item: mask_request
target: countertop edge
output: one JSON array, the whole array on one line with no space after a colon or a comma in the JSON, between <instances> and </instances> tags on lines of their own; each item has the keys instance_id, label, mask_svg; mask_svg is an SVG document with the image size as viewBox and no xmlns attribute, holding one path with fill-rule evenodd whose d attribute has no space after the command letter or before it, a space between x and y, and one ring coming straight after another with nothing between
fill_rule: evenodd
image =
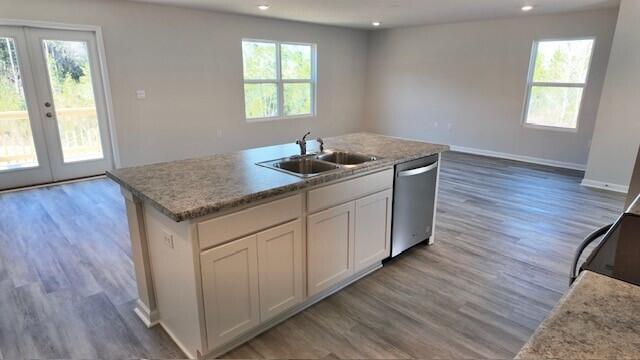
<instances>
[{"instance_id":1,"label":"countertop edge","mask_svg":"<svg viewBox=\"0 0 640 360\"><path fill-rule=\"evenodd\" d=\"M106 176L137 197L148 203L165 215L177 222L191 220L229 210L283 195L288 192L298 191L306 188L368 172L379 170L386 168L391 168L397 164L449 151L450 146L441 144L432 144L438 147L432 151L412 154L398 159L382 159L362 166L342 169L334 173L307 178L301 178L295 183L272 188L226 200L216 202L209 205L178 212L172 210L164 206L126 182L110 171L106 171Z\"/></svg>"}]
</instances>

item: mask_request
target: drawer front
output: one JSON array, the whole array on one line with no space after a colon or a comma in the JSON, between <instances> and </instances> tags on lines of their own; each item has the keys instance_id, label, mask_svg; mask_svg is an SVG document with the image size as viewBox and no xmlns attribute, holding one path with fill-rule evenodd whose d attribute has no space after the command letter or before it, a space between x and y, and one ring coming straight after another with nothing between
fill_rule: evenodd
<instances>
[{"instance_id":1,"label":"drawer front","mask_svg":"<svg viewBox=\"0 0 640 360\"><path fill-rule=\"evenodd\" d=\"M248 235L300 217L302 213L302 195L298 194L293 196L271 202L217 218L216 218L197 224L200 249L206 249L228 241Z\"/></svg>"},{"instance_id":2,"label":"drawer front","mask_svg":"<svg viewBox=\"0 0 640 360\"><path fill-rule=\"evenodd\" d=\"M363 197L363 196L393 187L393 169L383 171L354 179L323 187L308 192L308 212L311 213Z\"/></svg>"}]
</instances>

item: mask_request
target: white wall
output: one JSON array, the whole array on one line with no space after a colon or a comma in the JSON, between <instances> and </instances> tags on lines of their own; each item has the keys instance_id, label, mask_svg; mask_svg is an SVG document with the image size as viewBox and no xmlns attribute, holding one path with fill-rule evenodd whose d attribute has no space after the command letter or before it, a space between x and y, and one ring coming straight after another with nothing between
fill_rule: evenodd
<instances>
[{"instance_id":1,"label":"white wall","mask_svg":"<svg viewBox=\"0 0 640 360\"><path fill-rule=\"evenodd\" d=\"M327 136L360 130L363 118L367 34L363 31L267 19L120 1L30 0L1 0L0 5L0 18L37 20L102 26L103 30L115 112L118 143L123 166L199 156L238 149L292 141L309 129L315 135ZM247 123L243 117L241 42L244 37L318 43L318 101L316 118ZM135 100L135 92L140 89L147 90L147 100ZM222 138L215 137L218 129L222 130Z\"/></svg>"},{"instance_id":2,"label":"white wall","mask_svg":"<svg viewBox=\"0 0 640 360\"><path fill-rule=\"evenodd\" d=\"M598 116L585 179L585 183L598 186L605 185L623 190L629 185L640 140L640 0L622 0L620 8L620 14L617 25Z\"/></svg>"},{"instance_id":3,"label":"white wall","mask_svg":"<svg viewBox=\"0 0 640 360\"><path fill-rule=\"evenodd\" d=\"M617 9L596 11L427 26L377 31L369 37L366 127L371 130L401 136L527 157L539 158L569 166L584 168L587 158L617 15ZM524 128L521 121L531 47L534 39L588 36L597 36L592 68L577 133Z\"/></svg>"}]
</instances>

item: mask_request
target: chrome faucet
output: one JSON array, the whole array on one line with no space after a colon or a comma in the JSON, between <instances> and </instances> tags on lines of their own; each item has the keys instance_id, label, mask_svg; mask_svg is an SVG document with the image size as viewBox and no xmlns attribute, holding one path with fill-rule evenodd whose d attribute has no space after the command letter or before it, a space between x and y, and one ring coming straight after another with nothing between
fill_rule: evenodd
<instances>
[{"instance_id":1,"label":"chrome faucet","mask_svg":"<svg viewBox=\"0 0 640 360\"><path fill-rule=\"evenodd\" d=\"M296 142L295 143L300 146L300 155L302 156L306 155L307 151L306 150L306 139L309 134L310 136L310 132L308 132L300 139L296 140Z\"/></svg>"},{"instance_id":2,"label":"chrome faucet","mask_svg":"<svg viewBox=\"0 0 640 360\"><path fill-rule=\"evenodd\" d=\"M317 141L319 145L319 149L321 153L324 152L324 142L322 138L321 137L317 137L316 139L316 143Z\"/></svg>"}]
</instances>

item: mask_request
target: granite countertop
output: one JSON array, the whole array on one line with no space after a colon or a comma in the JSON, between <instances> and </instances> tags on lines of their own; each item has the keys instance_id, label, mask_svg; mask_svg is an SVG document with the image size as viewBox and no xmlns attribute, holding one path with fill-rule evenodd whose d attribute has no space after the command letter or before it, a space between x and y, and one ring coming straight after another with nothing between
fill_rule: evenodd
<instances>
[{"instance_id":1,"label":"granite countertop","mask_svg":"<svg viewBox=\"0 0 640 360\"><path fill-rule=\"evenodd\" d=\"M534 334L516 356L517 359L529 359L552 358L556 359L633 358L640 358L640 286L634 285L589 271L584 271L548 317L538 328Z\"/></svg>"},{"instance_id":2,"label":"granite countertop","mask_svg":"<svg viewBox=\"0 0 640 360\"><path fill-rule=\"evenodd\" d=\"M265 199L362 172L380 168L390 167L396 164L449 150L449 146L407 140L370 133L355 133L325 139L325 149L347 151L379 156L378 160L353 167L308 178L302 178L271 169L256 165L256 163L299 154L299 147L293 143L252 149L216 155L200 158L175 161L108 171L107 176L175 221L189 220ZM308 152L317 150L315 141L309 141Z\"/></svg>"}]
</instances>

